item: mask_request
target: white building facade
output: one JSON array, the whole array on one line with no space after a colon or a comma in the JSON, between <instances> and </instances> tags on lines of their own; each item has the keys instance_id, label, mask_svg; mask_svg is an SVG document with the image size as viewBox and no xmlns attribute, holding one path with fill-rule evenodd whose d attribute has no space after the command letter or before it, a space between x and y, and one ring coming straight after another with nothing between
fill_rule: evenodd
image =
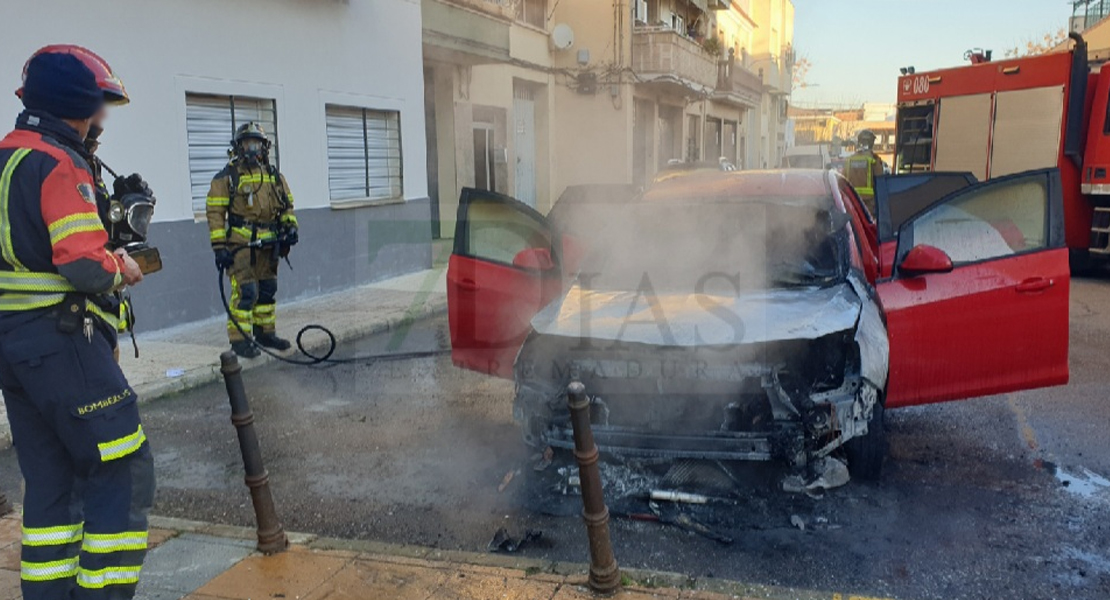
<instances>
[{"instance_id":1,"label":"white building facade","mask_svg":"<svg viewBox=\"0 0 1110 600\"><path fill-rule=\"evenodd\" d=\"M10 19L4 33L0 58L0 87L18 88L23 63L36 48L53 43L77 43L103 55L125 84L133 102L112 110L98 155L119 173L141 172L159 198L150 241L161 249L165 269L134 288L139 330L159 328L222 314L202 202L210 179L223 166L234 127L250 120L262 121L275 146L274 157L290 185L300 223L301 243L290 256L295 269L279 271L279 322L281 301L337 290L428 267L431 263L430 216L427 189L421 46L421 9L419 0L140 0L38 0L24 9L33 15L22 24ZM11 91L0 93L0 118L11 124L22 107Z\"/></svg>"}]
</instances>

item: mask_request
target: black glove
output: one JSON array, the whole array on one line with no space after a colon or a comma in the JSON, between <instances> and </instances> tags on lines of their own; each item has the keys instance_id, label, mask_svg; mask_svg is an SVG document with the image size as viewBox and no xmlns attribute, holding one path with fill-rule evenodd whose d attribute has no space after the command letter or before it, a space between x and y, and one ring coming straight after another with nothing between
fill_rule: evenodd
<instances>
[{"instance_id":1,"label":"black glove","mask_svg":"<svg viewBox=\"0 0 1110 600\"><path fill-rule=\"evenodd\" d=\"M138 173L134 173L125 177L119 177L113 183L114 197L118 199L127 194L137 194L154 199L154 194L147 183Z\"/></svg>"},{"instance_id":2,"label":"black glove","mask_svg":"<svg viewBox=\"0 0 1110 600\"><path fill-rule=\"evenodd\" d=\"M214 250L215 258L215 264L219 270L228 270L234 263L234 254L226 248L218 248Z\"/></svg>"},{"instance_id":3,"label":"black glove","mask_svg":"<svg viewBox=\"0 0 1110 600\"><path fill-rule=\"evenodd\" d=\"M297 226L291 226L286 229L284 236L283 244L291 247L295 245L299 242L299 234Z\"/></svg>"}]
</instances>

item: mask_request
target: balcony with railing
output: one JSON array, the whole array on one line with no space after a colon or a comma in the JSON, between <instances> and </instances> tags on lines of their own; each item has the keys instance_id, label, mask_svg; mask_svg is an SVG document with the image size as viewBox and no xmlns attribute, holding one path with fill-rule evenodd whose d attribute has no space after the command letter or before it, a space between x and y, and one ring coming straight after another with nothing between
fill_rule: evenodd
<instances>
[{"instance_id":1,"label":"balcony with railing","mask_svg":"<svg viewBox=\"0 0 1110 600\"><path fill-rule=\"evenodd\" d=\"M732 103L747 108L752 108L759 106L764 86L762 78L747 68L731 54L718 62L717 80L716 89L712 97L716 100Z\"/></svg>"},{"instance_id":2,"label":"balcony with railing","mask_svg":"<svg viewBox=\"0 0 1110 600\"><path fill-rule=\"evenodd\" d=\"M512 0L443 0L447 3L456 5L473 10L504 18L514 18L514 4Z\"/></svg>"},{"instance_id":3,"label":"balcony with railing","mask_svg":"<svg viewBox=\"0 0 1110 600\"><path fill-rule=\"evenodd\" d=\"M718 80L717 58L709 53L696 41L669 27L661 26L636 26L633 32L632 67L643 81L672 83L698 91L710 91L714 89Z\"/></svg>"},{"instance_id":4,"label":"balcony with railing","mask_svg":"<svg viewBox=\"0 0 1110 600\"><path fill-rule=\"evenodd\" d=\"M515 15L512 0L421 0L424 58L456 64L478 64L507 61L510 57L510 28Z\"/></svg>"}]
</instances>

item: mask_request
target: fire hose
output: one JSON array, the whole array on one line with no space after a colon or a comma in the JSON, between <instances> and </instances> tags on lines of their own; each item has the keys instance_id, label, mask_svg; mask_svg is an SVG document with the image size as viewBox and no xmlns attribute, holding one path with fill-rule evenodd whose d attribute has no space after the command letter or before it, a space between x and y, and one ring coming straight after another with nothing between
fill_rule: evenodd
<instances>
[{"instance_id":1,"label":"fire hose","mask_svg":"<svg viewBox=\"0 0 1110 600\"><path fill-rule=\"evenodd\" d=\"M234 317L227 295L224 275L227 268L221 265L218 269L218 285L222 304L229 319L239 333L256 348L275 359L288 364L303 366L313 366L323 364L345 364L391 360L400 360L431 357L447 354L450 350L439 349L426 351L400 352L359 355L343 358L332 358L338 344L336 335L323 325L313 323L303 326L295 335L295 344L298 352L306 357L305 359L292 358L270 350L257 342L251 333L244 330L241 325ZM327 339L327 349L321 354L316 354L306 348L304 341L305 334L314 331L321 332ZM266 243L258 241L232 250L233 254L245 250L265 247Z\"/></svg>"}]
</instances>

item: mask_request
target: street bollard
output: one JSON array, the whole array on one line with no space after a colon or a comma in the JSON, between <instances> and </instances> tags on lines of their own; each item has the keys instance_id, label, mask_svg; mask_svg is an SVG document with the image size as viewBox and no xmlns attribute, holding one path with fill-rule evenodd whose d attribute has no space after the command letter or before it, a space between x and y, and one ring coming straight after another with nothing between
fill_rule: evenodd
<instances>
[{"instance_id":1,"label":"street bollard","mask_svg":"<svg viewBox=\"0 0 1110 600\"><path fill-rule=\"evenodd\" d=\"M254 418L245 392L241 373L242 369L234 352L229 351L220 354L221 368L231 407L231 421L236 428L246 473L245 482L250 491L257 521L258 550L266 554L272 554L285 551L288 545L288 540L276 512L268 481L268 474L263 463L257 435L254 426Z\"/></svg>"},{"instance_id":2,"label":"street bollard","mask_svg":"<svg viewBox=\"0 0 1110 600\"><path fill-rule=\"evenodd\" d=\"M6 497L3 492L0 492L0 517L8 514L12 512L13 508Z\"/></svg>"},{"instance_id":3,"label":"street bollard","mask_svg":"<svg viewBox=\"0 0 1110 600\"><path fill-rule=\"evenodd\" d=\"M579 465L579 474L583 505L583 518L586 525L590 552L589 587L596 592L607 595L615 593L621 586L621 575L612 550L609 528L609 511L605 504L598 462L599 454L590 425L590 403L585 393L585 386L580 382L574 381L569 384L567 398L575 445L574 453Z\"/></svg>"}]
</instances>

